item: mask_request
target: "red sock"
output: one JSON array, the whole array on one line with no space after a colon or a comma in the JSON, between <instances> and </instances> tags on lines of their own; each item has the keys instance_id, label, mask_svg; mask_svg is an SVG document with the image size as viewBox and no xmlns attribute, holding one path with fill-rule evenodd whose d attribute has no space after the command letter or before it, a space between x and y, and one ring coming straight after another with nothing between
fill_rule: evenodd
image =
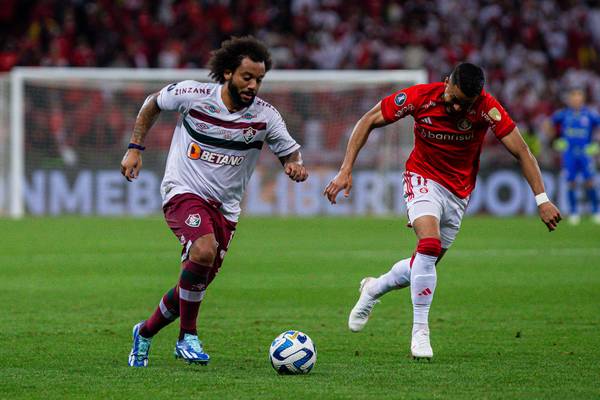
<instances>
[{"instance_id":1,"label":"red sock","mask_svg":"<svg viewBox=\"0 0 600 400\"><path fill-rule=\"evenodd\" d=\"M187 259L183 264L183 268L179 282L179 299L180 321L180 329L179 340L181 340L186 333L189 334L197 335L196 322L201 301L202 301L212 268L194 263Z\"/></svg>"},{"instance_id":2,"label":"red sock","mask_svg":"<svg viewBox=\"0 0 600 400\"><path fill-rule=\"evenodd\" d=\"M173 287L164 295L155 311L146 321L140 330L140 335L147 338L154 336L163 328L175 320L179 315L179 295L178 286Z\"/></svg>"}]
</instances>

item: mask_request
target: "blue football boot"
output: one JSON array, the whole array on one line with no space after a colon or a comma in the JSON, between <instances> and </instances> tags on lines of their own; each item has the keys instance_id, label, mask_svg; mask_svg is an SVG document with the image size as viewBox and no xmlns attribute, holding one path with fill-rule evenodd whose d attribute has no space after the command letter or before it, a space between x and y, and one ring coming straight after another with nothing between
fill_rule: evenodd
<instances>
[{"instance_id":1,"label":"blue football boot","mask_svg":"<svg viewBox=\"0 0 600 400\"><path fill-rule=\"evenodd\" d=\"M145 322L146 321L141 321L133 327L133 343L131 352L130 352L128 364L133 367L147 367L148 363L148 357L152 338L146 338L140 335L139 331Z\"/></svg>"},{"instance_id":2,"label":"blue football boot","mask_svg":"<svg viewBox=\"0 0 600 400\"><path fill-rule=\"evenodd\" d=\"M190 364L196 364L207 365L210 359L210 356L204 352L201 341L199 341L198 336L190 334L185 334L183 339L178 341L176 344L174 352L175 358L182 359Z\"/></svg>"}]
</instances>

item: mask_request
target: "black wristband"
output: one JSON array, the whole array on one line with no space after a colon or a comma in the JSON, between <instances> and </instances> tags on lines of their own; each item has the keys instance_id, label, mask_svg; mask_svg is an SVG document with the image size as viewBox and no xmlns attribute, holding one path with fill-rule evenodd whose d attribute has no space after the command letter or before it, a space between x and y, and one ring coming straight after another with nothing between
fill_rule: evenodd
<instances>
[{"instance_id":1,"label":"black wristband","mask_svg":"<svg viewBox=\"0 0 600 400\"><path fill-rule=\"evenodd\" d=\"M129 143L128 147L126 148L131 149L136 149L142 151L146 150L145 149L145 146L140 145L135 143Z\"/></svg>"}]
</instances>

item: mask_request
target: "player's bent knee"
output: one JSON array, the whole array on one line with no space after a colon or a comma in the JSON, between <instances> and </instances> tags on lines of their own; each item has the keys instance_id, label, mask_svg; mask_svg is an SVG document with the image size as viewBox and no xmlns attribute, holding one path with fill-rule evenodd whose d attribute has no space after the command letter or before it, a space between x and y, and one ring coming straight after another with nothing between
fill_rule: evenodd
<instances>
[{"instance_id":1,"label":"player's bent knee","mask_svg":"<svg viewBox=\"0 0 600 400\"><path fill-rule=\"evenodd\" d=\"M194 263L206 266L212 266L215 260L217 253L217 246L216 242L211 243L207 241L203 241L199 239L193 243L191 247L188 255L188 259Z\"/></svg>"},{"instance_id":2,"label":"player's bent knee","mask_svg":"<svg viewBox=\"0 0 600 400\"><path fill-rule=\"evenodd\" d=\"M430 215L426 215L416 218L412 223L412 225L418 238L435 237L440 237L440 231L439 220L437 217Z\"/></svg>"}]
</instances>

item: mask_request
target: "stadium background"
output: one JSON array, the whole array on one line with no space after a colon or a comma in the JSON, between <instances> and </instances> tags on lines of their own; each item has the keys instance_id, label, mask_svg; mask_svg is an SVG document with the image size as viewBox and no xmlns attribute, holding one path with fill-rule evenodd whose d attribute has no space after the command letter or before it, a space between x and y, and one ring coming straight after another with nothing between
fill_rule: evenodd
<instances>
[{"instance_id":1,"label":"stadium background","mask_svg":"<svg viewBox=\"0 0 600 400\"><path fill-rule=\"evenodd\" d=\"M414 250L415 240L399 208L387 216L249 216L247 204L222 270L203 301L199 322L200 336L213 360L206 369L189 368L171 357L178 324L167 327L154 339L148 370L127 367L132 325L149 314L179 272L180 246L158 211L158 205L122 195L143 188L145 176L159 181L175 115L163 115L149 136L141 180L128 185L117 171L137 111L150 86L115 90L106 98L106 90L57 87L51 83L26 86L28 215L21 219L0 218L0 304L4 304L0 325L0 399L124 398L292 399L600 399L600 265L599 228L585 218L578 227L562 224L550 234L536 216L497 217L488 215L466 216L456 242L439 266L436 294L430 320L435 357L431 363L415 362L409 356L412 316L407 289L385 295L362 334L351 334L347 328L348 312L357 299L357 285L364 276L377 276ZM350 70L425 68L430 81L438 80L462 59L481 63L488 73L488 89L502 101L528 138L549 180L557 187L558 159L540 129L541 120L559 106L566 86L584 85L595 108L600 104L600 8L593 1L358 1L324 0L273 1L81 0L47 1L3 0L0 5L0 70L9 73L14 66L154 68L165 67L187 71L204 66L211 50L232 34L253 34L270 44L276 69L335 68ZM319 196L328 173L338 167L349 131L361 111L378 100L379 93L359 89L351 96L335 95L336 108L330 112L331 96L299 99L282 92L272 103L283 111L293 134L302 143L312 176L298 188L298 193ZM490 176L510 187L515 201L497 201L495 213L473 201L469 210L498 215L535 213L535 204L510 155L490 136L484 150L479 188L490 188ZM318 358L315 369L305 377L279 377L266 359L269 345L274 336L287 329L301 329L317 344ZM381 161L387 145L379 132L374 132L357 165L368 183L369 171L398 172L411 140L410 131L395 132L398 157ZM303 125L297 109L308 105L321 115L321 136ZM272 155L265 151L258 173L285 178ZM93 182L84 171L110 178L107 196L101 204ZM6 172L8 125L0 123L0 171ZM366 196L365 209L353 208L355 214L376 214L382 210ZM7 121L6 99L0 100L0 120ZM370 190L355 187L351 204ZM284 214L288 208L271 203L275 214ZM127 217L131 211L153 214L145 217ZM310 209L324 215L334 207Z\"/></svg>"},{"instance_id":2,"label":"stadium background","mask_svg":"<svg viewBox=\"0 0 600 400\"><path fill-rule=\"evenodd\" d=\"M565 206L565 184L559 175L558 156L541 130L544 119L561 105L566 87L584 86L594 107L600 103L600 11L594 2L572 1L372 1L356 2L301 0L293 1L5 1L0 16L2 24L0 70L8 71L15 66L162 68L204 68L212 49L232 35L252 34L265 41L272 51L275 69L344 69L353 70L426 69L429 82L441 80L458 61L466 60L480 64L487 70L487 90L497 97L514 118L545 172L549 193L561 206ZM165 155L169 145L174 117L162 117L148 138L147 180L142 193L129 194L123 181L118 200L92 201L92 197L103 198L115 194L97 189L98 172L117 166L137 112L145 95L161 85L134 86L108 95L100 88L26 88L26 211L35 215L70 213L108 215L158 213L160 197L148 195L160 182ZM402 128L395 159L382 160L382 148L388 145L375 133L359 159L358 168L367 174L358 179L366 190L377 193L350 201L349 208L336 211L316 194L339 165L350 130L363 111L398 87L389 86L371 90L299 96L291 91L262 95L281 110L293 135L303 144L306 163L318 172L309 184L311 195L291 194L296 202L287 200L292 189L286 182L263 183L276 178L269 173L277 164L275 158L263 155L257 173L245 205L246 213L259 214L404 213L404 202L387 192L395 192L396 176L381 181L368 174L373 171L387 173L401 170L412 140L412 132L406 127ZM507 215L535 213L535 206L513 160L498 141L488 134L483 152L480 179L468 211ZM8 158L6 129L2 129L3 158L4 164ZM2 185L0 199L5 210L9 187ZM76 200L66 201L52 189L73 195ZM137 208L129 198L143 200ZM319 115L318 121L306 116ZM58 169L60 176L49 176Z\"/></svg>"}]
</instances>

